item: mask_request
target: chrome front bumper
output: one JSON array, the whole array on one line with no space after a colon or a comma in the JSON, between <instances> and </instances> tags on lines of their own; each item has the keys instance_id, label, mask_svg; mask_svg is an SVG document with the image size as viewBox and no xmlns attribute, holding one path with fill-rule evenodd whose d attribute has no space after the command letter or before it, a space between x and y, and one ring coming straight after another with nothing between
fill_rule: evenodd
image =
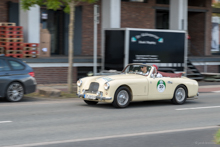
<instances>
[{"instance_id":1,"label":"chrome front bumper","mask_svg":"<svg viewBox=\"0 0 220 147\"><path fill-rule=\"evenodd\" d=\"M96 96L95 98L97 99L90 99L93 100L111 100L112 98L113 97L108 97ZM78 94L76 95L80 98L88 99L90 98L84 98L84 94Z\"/></svg>"}]
</instances>

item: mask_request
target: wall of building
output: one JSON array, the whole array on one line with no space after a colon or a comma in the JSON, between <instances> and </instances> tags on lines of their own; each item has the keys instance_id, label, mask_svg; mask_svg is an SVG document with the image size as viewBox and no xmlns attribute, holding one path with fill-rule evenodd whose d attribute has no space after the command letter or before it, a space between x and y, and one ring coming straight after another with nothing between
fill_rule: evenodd
<instances>
[{"instance_id":1,"label":"wall of building","mask_svg":"<svg viewBox=\"0 0 220 147\"><path fill-rule=\"evenodd\" d=\"M202 3L204 3L201 7L197 6L196 7L194 6L189 6L189 9L194 10L189 12L188 13L188 32L191 38L190 42L191 42L190 50L191 54L189 55L198 56L204 56L211 55L211 48L210 50L211 44L211 31L212 27L211 20L212 9L211 4L212 1L210 0L203 1ZM196 5L196 1L194 1L194 4ZM201 1L197 1L199 5L199 3Z\"/></svg>"},{"instance_id":2,"label":"wall of building","mask_svg":"<svg viewBox=\"0 0 220 147\"><path fill-rule=\"evenodd\" d=\"M46 84L63 83L67 83L68 67L34 67L33 69L34 71L36 80L38 84ZM77 67L74 67L73 70L73 82L76 82L77 80Z\"/></svg>"},{"instance_id":3,"label":"wall of building","mask_svg":"<svg viewBox=\"0 0 220 147\"><path fill-rule=\"evenodd\" d=\"M190 36L190 40L191 44L190 47L190 55L197 56L203 56L204 54L205 40L204 42L205 36L205 13L203 12L189 12L188 15L188 32Z\"/></svg>"},{"instance_id":4,"label":"wall of building","mask_svg":"<svg viewBox=\"0 0 220 147\"><path fill-rule=\"evenodd\" d=\"M205 55L210 55L211 33L211 0L205 0L206 4L202 7L199 7L195 2L190 8L201 10L206 10L206 12L189 12L188 21L188 31L191 38L192 47L191 48L192 55L196 56ZM148 0L148 3L130 2L121 2L121 27L123 28L127 27L136 28L142 28L155 29L155 18L156 7L169 7L168 5L164 5L156 4L156 0ZM79 3L82 7L82 52L81 56L93 56L93 34L94 36L93 27L93 10L94 4L82 3ZM68 67L41 67L39 68L33 68L36 75L37 82L40 84L51 83L67 83L67 75ZM0 22L8 22L8 8L7 4L8 0L0 0L0 11L1 9L0 18ZM100 18L100 22L98 26L98 56L102 55L101 54L101 15ZM208 66L207 69L208 72L219 72L219 66ZM77 68L74 68L73 72L74 81L78 80L77 79ZM100 13L102 8L101 0L100 0L95 4L99 5ZM204 66L198 66L199 70L204 73ZM20 0L10 0L10 1L14 2L18 2ZM200 0L196 1L200 3Z\"/></svg>"},{"instance_id":5,"label":"wall of building","mask_svg":"<svg viewBox=\"0 0 220 147\"><path fill-rule=\"evenodd\" d=\"M207 66L207 71L211 73L219 73L219 65L211 65Z\"/></svg>"},{"instance_id":6,"label":"wall of building","mask_svg":"<svg viewBox=\"0 0 220 147\"><path fill-rule=\"evenodd\" d=\"M155 27L155 10L153 7L155 4L155 0L149 0L148 3L130 2L122 2L121 5L121 27L123 28L127 27L136 28L145 28L154 29ZM83 12L82 25L82 56L92 56L93 54L93 26L94 28L93 19L93 8L94 4L93 4L81 3ZM100 14L100 22L98 25L98 56L101 56L101 12ZM96 3L95 4L99 5L100 11L99 9L100 13L102 8L101 5L101 1L100 1Z\"/></svg>"},{"instance_id":7,"label":"wall of building","mask_svg":"<svg viewBox=\"0 0 220 147\"><path fill-rule=\"evenodd\" d=\"M206 65L208 66L200 65L196 65L198 66L194 66L201 72L215 73L219 73L220 71L220 66L218 65Z\"/></svg>"},{"instance_id":8,"label":"wall of building","mask_svg":"<svg viewBox=\"0 0 220 147\"><path fill-rule=\"evenodd\" d=\"M8 10L9 12L8 7L8 3L9 1L18 3L20 1L18 0L0 0L0 22L8 22Z\"/></svg>"},{"instance_id":9,"label":"wall of building","mask_svg":"<svg viewBox=\"0 0 220 147\"><path fill-rule=\"evenodd\" d=\"M155 0L148 0L148 3L130 2L121 2L121 27L123 28L127 27L134 28L143 28L154 29L155 27L155 10L153 7L155 4Z\"/></svg>"},{"instance_id":10,"label":"wall of building","mask_svg":"<svg viewBox=\"0 0 220 147\"><path fill-rule=\"evenodd\" d=\"M83 3L79 4L82 5L82 17L83 15L82 22L82 55L85 56L92 56L93 54L93 42L94 30L93 32L94 25L93 20L94 8L94 4ZM98 53L97 53L100 57L101 53L101 13L100 15L100 23L98 25L98 42L97 49ZM96 3L95 4L99 5L100 11L98 12L101 12L101 3L100 1Z\"/></svg>"},{"instance_id":11,"label":"wall of building","mask_svg":"<svg viewBox=\"0 0 220 147\"><path fill-rule=\"evenodd\" d=\"M206 0L206 5L208 12L207 10L206 14L205 18L206 16L205 23L206 27L205 38L206 36L205 40L206 44L205 45L206 50L205 48L205 55L211 55L211 43L212 37L211 39L212 25L212 0Z\"/></svg>"}]
</instances>

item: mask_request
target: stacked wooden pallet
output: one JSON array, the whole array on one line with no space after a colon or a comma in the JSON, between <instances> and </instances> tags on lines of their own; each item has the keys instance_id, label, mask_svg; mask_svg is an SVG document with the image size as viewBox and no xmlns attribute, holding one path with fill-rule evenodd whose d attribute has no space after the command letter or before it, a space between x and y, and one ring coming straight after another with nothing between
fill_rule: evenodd
<instances>
[{"instance_id":1,"label":"stacked wooden pallet","mask_svg":"<svg viewBox=\"0 0 220 147\"><path fill-rule=\"evenodd\" d=\"M21 26L15 26L15 23L0 23L0 54L5 54L5 56L19 58L37 58L38 56L38 48L39 44L33 43L24 43L23 34L23 27Z\"/></svg>"},{"instance_id":2,"label":"stacked wooden pallet","mask_svg":"<svg viewBox=\"0 0 220 147\"><path fill-rule=\"evenodd\" d=\"M3 22L0 22L0 26L16 26L16 23Z\"/></svg>"},{"instance_id":3,"label":"stacked wooden pallet","mask_svg":"<svg viewBox=\"0 0 220 147\"><path fill-rule=\"evenodd\" d=\"M23 48L23 28L20 26L0 26L0 46L3 47L4 47L5 52L5 56L11 57L22 58L23 56L22 52Z\"/></svg>"},{"instance_id":4,"label":"stacked wooden pallet","mask_svg":"<svg viewBox=\"0 0 220 147\"><path fill-rule=\"evenodd\" d=\"M23 54L24 58L37 58L38 56L38 50L39 44L35 43L24 43Z\"/></svg>"}]
</instances>

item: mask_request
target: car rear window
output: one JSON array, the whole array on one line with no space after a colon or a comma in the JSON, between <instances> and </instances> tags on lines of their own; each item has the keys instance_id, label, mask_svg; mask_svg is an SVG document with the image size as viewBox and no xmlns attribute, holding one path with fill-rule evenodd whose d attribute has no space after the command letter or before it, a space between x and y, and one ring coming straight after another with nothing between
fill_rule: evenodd
<instances>
[{"instance_id":1,"label":"car rear window","mask_svg":"<svg viewBox=\"0 0 220 147\"><path fill-rule=\"evenodd\" d=\"M11 70L9 66L8 66L4 60L0 60L0 71L7 71Z\"/></svg>"},{"instance_id":2,"label":"car rear window","mask_svg":"<svg viewBox=\"0 0 220 147\"><path fill-rule=\"evenodd\" d=\"M10 61L8 61L11 66L13 70L22 70L26 67L24 65L16 61L8 60Z\"/></svg>"}]
</instances>

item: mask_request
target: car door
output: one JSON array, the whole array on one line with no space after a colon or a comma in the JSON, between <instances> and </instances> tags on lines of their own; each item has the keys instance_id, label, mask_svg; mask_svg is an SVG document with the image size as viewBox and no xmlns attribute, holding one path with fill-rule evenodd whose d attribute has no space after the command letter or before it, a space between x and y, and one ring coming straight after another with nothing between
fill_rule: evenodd
<instances>
[{"instance_id":1,"label":"car door","mask_svg":"<svg viewBox=\"0 0 220 147\"><path fill-rule=\"evenodd\" d=\"M174 87L173 83L173 81L174 83L173 78L165 77L159 78L153 77L149 77L149 94L148 99L156 100L165 99L171 99L173 96Z\"/></svg>"},{"instance_id":2,"label":"car door","mask_svg":"<svg viewBox=\"0 0 220 147\"><path fill-rule=\"evenodd\" d=\"M11 71L11 69L8 65L4 59L0 59L0 97L4 97L5 96L5 92L8 84L11 82L11 78L10 78L11 76L9 72Z\"/></svg>"}]
</instances>

